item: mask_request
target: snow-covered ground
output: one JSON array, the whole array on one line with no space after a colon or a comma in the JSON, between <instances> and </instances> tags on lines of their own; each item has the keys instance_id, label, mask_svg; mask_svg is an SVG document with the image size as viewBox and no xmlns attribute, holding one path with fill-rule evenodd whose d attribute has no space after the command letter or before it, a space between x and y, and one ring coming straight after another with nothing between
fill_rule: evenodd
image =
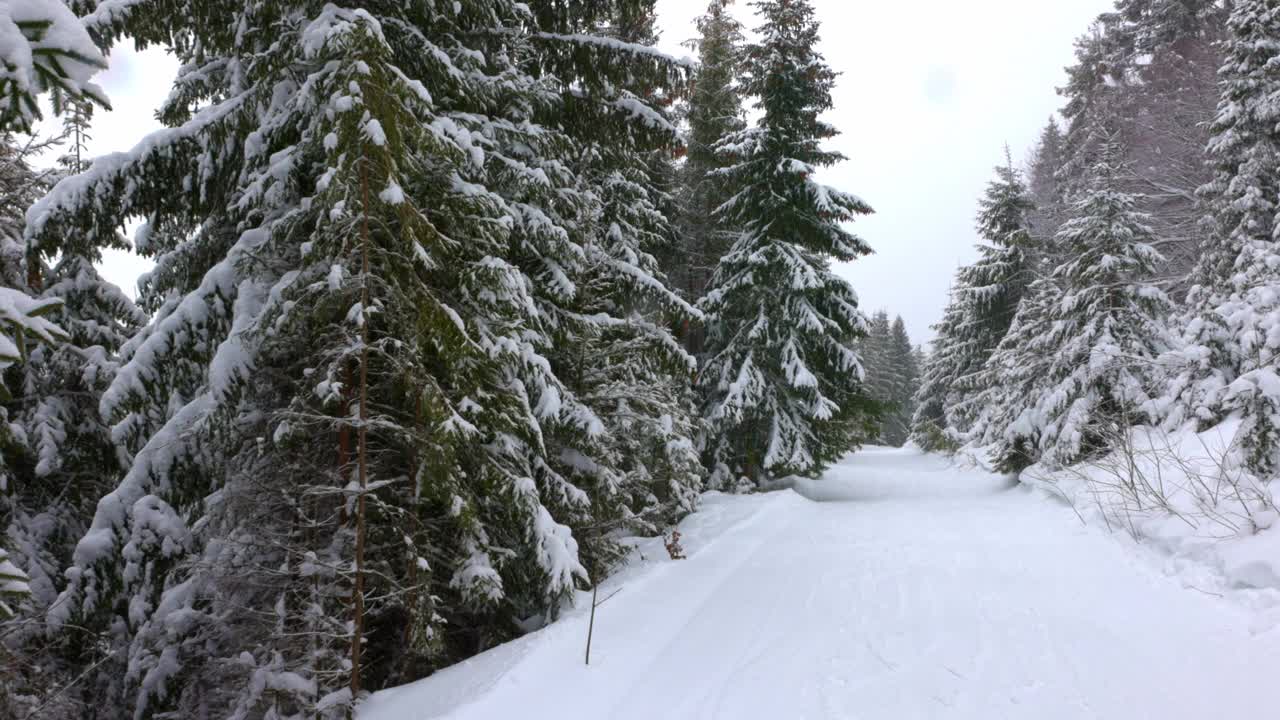
<instances>
[{"instance_id":1,"label":"snow-covered ground","mask_svg":"<svg viewBox=\"0 0 1280 720\"><path fill-rule=\"evenodd\" d=\"M543 718L550 720L802 720L906 720L912 718L1162 720L1274 716L1280 709L1273 690L1280 675L1280 630L1260 630L1246 604L1189 589L1118 537L1084 525L1069 507L980 471L958 471L943 460L906 451L870 449L844 460L821 481L800 483L794 490L738 498L712 494L682 528L688 560L670 561L656 540L638 548L645 559L610 581L606 592L621 591L598 610L591 666L582 664L587 625L585 606L555 624L415 684L376 694L361 709L360 720Z\"/></svg>"},{"instance_id":2,"label":"snow-covered ground","mask_svg":"<svg viewBox=\"0 0 1280 720\"><path fill-rule=\"evenodd\" d=\"M1169 571L1204 589L1233 591L1261 609L1258 624L1280 625L1280 516L1276 504L1280 491L1280 479L1258 477L1246 472L1238 439L1241 421L1237 416L1201 433L1189 427L1173 432L1142 426L1131 428L1125 441L1105 456L1057 471L1034 465L1022 474L1023 482L1040 488L1070 503L1089 524L1115 529L1141 541ZM975 460L984 451L973 449Z\"/></svg>"}]
</instances>

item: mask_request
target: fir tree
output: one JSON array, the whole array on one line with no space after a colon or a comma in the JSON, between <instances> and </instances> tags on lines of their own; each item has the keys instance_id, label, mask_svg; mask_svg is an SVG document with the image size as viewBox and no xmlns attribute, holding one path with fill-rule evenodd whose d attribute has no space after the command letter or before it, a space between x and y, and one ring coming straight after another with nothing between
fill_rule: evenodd
<instances>
[{"instance_id":1,"label":"fir tree","mask_svg":"<svg viewBox=\"0 0 1280 720\"><path fill-rule=\"evenodd\" d=\"M877 403L886 408L893 402L895 379L891 343L892 327L887 310L881 309L872 314L866 335L857 345L865 373L864 387L867 395Z\"/></svg>"},{"instance_id":2,"label":"fir tree","mask_svg":"<svg viewBox=\"0 0 1280 720\"><path fill-rule=\"evenodd\" d=\"M699 53L699 64L687 104L687 159L680 172L681 191L680 247L671 260L673 280L695 302L704 296L718 262L730 248L738 232L716 211L736 192L721 173L733 160L717 150L718 145L726 138L745 129L740 91L737 84L744 40L741 25L729 8L734 0L712 0L705 13L695 21L701 37L689 44ZM691 346L696 350L702 349L699 336Z\"/></svg>"},{"instance_id":3,"label":"fir tree","mask_svg":"<svg viewBox=\"0 0 1280 720\"><path fill-rule=\"evenodd\" d=\"M1042 133L1029 164L1027 188L1029 198L1033 206L1029 216L1032 232L1042 255L1051 252L1051 241L1066 218L1067 205L1060 175L1064 159L1063 135L1057 121L1051 118Z\"/></svg>"},{"instance_id":4,"label":"fir tree","mask_svg":"<svg viewBox=\"0 0 1280 720\"><path fill-rule=\"evenodd\" d=\"M48 316L66 332L60 343L35 346L20 371L20 390L10 407L14 422L25 439L21 476L8 499L8 539L31 579L32 601L24 608L25 622L8 635L9 645L22 651L29 670L24 675L26 697L38 697L40 691L71 680L75 671L64 654L67 644L45 636L42 619L64 585L62 576L77 539L83 535L98 499L112 487L121 470L120 458L109 429L98 412L99 402L114 373L120 348L148 319L122 291L101 278L94 265L101 259L101 245L121 247L126 244L114 232L102 244L77 235L61 236L56 244L38 248L26 258L28 280L39 298L57 306ZM63 175L83 171L90 106L79 102L64 115L69 149L62 162ZM46 182L35 181L32 194L48 186Z\"/></svg>"},{"instance_id":5,"label":"fir tree","mask_svg":"<svg viewBox=\"0 0 1280 720\"><path fill-rule=\"evenodd\" d=\"M1211 242L1195 274L1196 284L1190 293L1184 352L1185 369L1175 378L1171 393L1176 399L1168 421L1174 426L1190 421L1208 425L1235 411L1246 418L1241 433L1250 468L1262 474L1272 474L1280 461L1280 398L1275 370L1280 343L1273 330L1280 318L1280 256L1276 244L1278 197L1280 193L1280 134L1275 121L1280 90L1280 48L1274 40L1280 31L1280 7L1263 0L1243 0L1235 4L1230 19L1225 62L1221 74L1221 99L1208 150L1214 169L1214 180L1202 190L1212 204L1214 228Z\"/></svg>"},{"instance_id":6,"label":"fir tree","mask_svg":"<svg viewBox=\"0 0 1280 720\"><path fill-rule=\"evenodd\" d=\"M962 433L969 432L981 408L973 402L991 380L983 375L984 365L1007 333L1036 271L1035 245L1028 217L1033 207L1021 176L1010 161L997 169L997 179L991 182L980 204L978 231L985 244L978 245L980 259L961 271L954 299L961 305L961 319L950 342L949 353L955 368L945 411L948 427Z\"/></svg>"},{"instance_id":7,"label":"fir tree","mask_svg":"<svg viewBox=\"0 0 1280 720\"><path fill-rule=\"evenodd\" d=\"M892 384L890 399L885 408L886 415L881 436L882 442L893 447L901 447L908 439L915 410L914 397L919 388L920 380L920 368L919 359L908 334L903 319L899 316L894 320L889 337L887 354L890 360Z\"/></svg>"},{"instance_id":8,"label":"fir tree","mask_svg":"<svg viewBox=\"0 0 1280 720\"><path fill-rule=\"evenodd\" d=\"M105 248L127 249L128 241L113 232L102 238L66 235L56 243L33 246L39 255L29 260L36 265L29 272L42 288L39 297L61 302L53 318L67 333L66 342L38 349L24 368L23 422L36 459L35 478L50 487L49 499L74 500L80 504L68 510L68 517L84 518L92 514L92 507L119 470L119 459L108 428L102 421L97 408L104 390L111 381L120 349L147 321L147 316L119 288L104 280L96 269ZM84 171L89 164L85 156L92 107L81 101L67 111L64 136L70 144L62 160L62 173L70 176ZM36 506L49 511L53 505L37 501ZM58 553L59 560L66 561L66 553Z\"/></svg>"},{"instance_id":9,"label":"fir tree","mask_svg":"<svg viewBox=\"0 0 1280 720\"><path fill-rule=\"evenodd\" d=\"M600 107L587 115L624 115L626 132L600 133L598 123L567 123L567 130L584 149L585 181L597 189L601 214L584 246L586 261L574 301L556 324L560 329L552 356L567 386L599 422L599 427L569 427L566 436L552 438L552 467L589 493L593 510L581 536L584 563L599 577L623 548L606 539L624 525L633 533L656 534L692 508L702 481L702 467L694 445L699 423L690 382L697 362L678 344L670 328L690 326L701 314L667 285L656 259L675 245L669 165L679 135L669 116L670 63L658 60L638 69L632 62L623 75L604 77L585 100L575 76L563 77L563 91L577 109L570 117L581 115L581 105L594 100ZM656 40L653 2L620 7L608 23L594 30L603 36L641 48Z\"/></svg>"},{"instance_id":10,"label":"fir tree","mask_svg":"<svg viewBox=\"0 0 1280 720\"><path fill-rule=\"evenodd\" d=\"M951 450L955 443L948 437L946 413L952 393L952 388L960 374L960 356L957 351L960 341L960 332L964 316L953 285L942 319L930 328L936 333L930 345L931 349L920 368L919 387L913 397L914 410L911 419L909 441L927 451Z\"/></svg>"},{"instance_id":11,"label":"fir tree","mask_svg":"<svg viewBox=\"0 0 1280 720\"><path fill-rule=\"evenodd\" d=\"M867 326L852 289L829 270L831 260L850 261L871 251L863 241L847 232L841 225L871 211L862 200L817 183L813 174L844 159L838 154L821 149L820 143L837 132L818 117L832 105L831 92L836 76L817 52L818 26L812 6L806 0L762 0L753 4L761 16L760 42L746 51L743 91L759 98L755 106L763 113L756 127L730 135L719 147L735 161L722 175L741 190L721 207L720 217L744 229L729 252L722 258L702 307L708 316L708 360L700 381L707 394L708 454L719 476L745 477L755 482L791 474L818 475L828 464L867 437L870 403L861 385L863 370L853 344Z\"/></svg>"},{"instance_id":12,"label":"fir tree","mask_svg":"<svg viewBox=\"0 0 1280 720\"><path fill-rule=\"evenodd\" d=\"M1038 278L1030 287L1008 332L986 363L984 372L991 382L972 402L981 409L966 439L969 444L990 448L989 455L995 467L1004 472L1019 472L1042 457L1039 445L1041 420L1036 408L1047 392L1047 367L1057 349L1051 345L1053 337L1047 331L1057 302L1068 290L1060 285L1057 273Z\"/></svg>"},{"instance_id":13,"label":"fir tree","mask_svg":"<svg viewBox=\"0 0 1280 720\"><path fill-rule=\"evenodd\" d=\"M899 448L907 441L915 408L914 397L920 386L920 367L918 358L906 330L904 321L899 315L890 323L888 311L881 310L873 314L867 336L858 345L859 353L863 360L866 374L865 385L868 393L878 406L881 420L877 442Z\"/></svg>"},{"instance_id":14,"label":"fir tree","mask_svg":"<svg viewBox=\"0 0 1280 720\"><path fill-rule=\"evenodd\" d=\"M66 335L53 319L58 310L59 301L55 298L39 298L40 264L22 239L24 212L49 185L50 173L33 168L32 158L50 148L54 141L32 137L23 143L9 133L0 134L0 288L3 292L3 307L0 311L0 416L0 443L6 447L0 455L0 490L12 493L21 481L13 476L30 455L28 439L18 418L20 408L17 403L27 390L22 362L44 342L60 340ZM0 516L0 527L4 527L12 515Z\"/></svg>"},{"instance_id":15,"label":"fir tree","mask_svg":"<svg viewBox=\"0 0 1280 720\"><path fill-rule=\"evenodd\" d=\"M1111 149L1095 170L1091 191L1072 206L1072 218L1061 229L1056 240L1069 258L1035 289L1037 300L1027 303L1014 328L989 365L999 382L984 398L1013 422L996 422L992 431L1000 437L996 456L1005 470L1016 470L1028 460L1042 458L1053 467L1061 467L1102 451L1131 425L1147 417L1152 401L1152 372L1160 355L1170 350L1170 339L1165 323L1173 305L1161 290L1146 280L1160 259L1152 245L1154 237L1144 214L1136 210L1140 199L1116 189L1119 183Z\"/></svg>"},{"instance_id":16,"label":"fir tree","mask_svg":"<svg viewBox=\"0 0 1280 720\"><path fill-rule=\"evenodd\" d=\"M665 374L653 350L671 335L626 324L669 293L645 270L651 217L631 178L603 172L592 154L602 147L641 148L671 130L620 77L660 87L681 70L651 48L576 33L643 4L584 4L580 16L556 5L490 0L437 4L370 3L355 11L301 2L249 4L227 19L225 6L191 0L168 14L121 9L96 29L106 41L122 35L175 45L184 66L160 117L172 127L60 186L30 213L29 235L38 245L64 235L103 233L129 215L149 218L136 245L158 262L141 287L154 321L123 348L122 365L100 403L131 463L75 550L68 586L48 616L54 627L75 621L110 637L83 688L138 717L216 712L232 717L340 717L360 693L409 680L504 640L556 612L587 574L578 533L652 506L660 481L686 477L685 465L628 483L642 498L596 507L600 487L578 484L570 454L609 461L610 473L653 461L652 436L635 431L633 447L606 437L631 428L594 400ZM623 354L622 379L593 377L559 351L579 339ZM668 429L641 395L646 432L658 424L679 460L679 418Z\"/></svg>"},{"instance_id":17,"label":"fir tree","mask_svg":"<svg viewBox=\"0 0 1280 720\"><path fill-rule=\"evenodd\" d=\"M1217 98L1214 89L1217 70L1222 66L1220 46L1225 28L1225 4L1217 0L1119 0L1114 11L1101 14L1088 33L1077 42L1077 62L1068 69L1068 83L1059 91L1068 99L1062 113L1067 120L1058 179L1068 197L1074 197L1089 187L1091 170L1107 142L1120 141L1132 161L1123 169L1121 188L1139 195L1152 220L1165 260L1155 271L1160 280L1181 290L1183 279L1201 253L1203 232L1198 224L1203 214L1195 190L1209 179L1203 153Z\"/></svg>"},{"instance_id":18,"label":"fir tree","mask_svg":"<svg viewBox=\"0 0 1280 720\"><path fill-rule=\"evenodd\" d=\"M920 387L914 398L914 410L910 423L910 440L926 450L944 450L966 442L981 434L985 391L1000 380L988 373L987 362L1007 335L1035 277L1040 260L1029 219L1034 208L1022 178L1010 160L996 170L997 178L990 183L981 202L976 227L985 244L978 244L979 261L958 271L942 321L934 326L935 336L926 365L920 371Z\"/></svg>"}]
</instances>

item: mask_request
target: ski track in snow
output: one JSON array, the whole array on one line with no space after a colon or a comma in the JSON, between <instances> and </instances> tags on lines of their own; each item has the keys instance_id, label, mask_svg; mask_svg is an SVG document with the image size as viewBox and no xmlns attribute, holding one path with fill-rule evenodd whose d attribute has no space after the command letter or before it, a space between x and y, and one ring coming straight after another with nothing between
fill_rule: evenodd
<instances>
[{"instance_id":1,"label":"ski track in snow","mask_svg":"<svg viewBox=\"0 0 1280 720\"><path fill-rule=\"evenodd\" d=\"M591 667L583 666L588 600L556 624L413 684L376 694L361 708L360 720L495 720L506 717L557 720L907 720L912 718L1166 720L1270 716L1277 709L1273 691L1280 662L1280 631L1251 634L1250 612L1240 605L1184 588L1121 542L1081 523L1069 508L978 471L957 470L935 456L872 448L845 459L819 481L800 481L794 490L740 497L711 494L681 528L689 559L669 562L657 540L639 547L646 559L602 585L601 596L622 589L597 611Z\"/></svg>"}]
</instances>

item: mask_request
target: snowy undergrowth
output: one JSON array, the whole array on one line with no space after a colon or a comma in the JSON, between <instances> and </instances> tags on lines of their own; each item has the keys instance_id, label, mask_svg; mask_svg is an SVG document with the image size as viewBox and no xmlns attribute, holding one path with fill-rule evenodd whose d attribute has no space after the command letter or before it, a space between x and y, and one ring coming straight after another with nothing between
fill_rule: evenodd
<instances>
[{"instance_id":1,"label":"snowy undergrowth","mask_svg":"<svg viewBox=\"0 0 1280 720\"><path fill-rule=\"evenodd\" d=\"M1021 482L1069 502L1084 521L1130 537L1188 587L1238 599L1259 611L1258 631L1280 626L1280 535L1277 496L1280 485L1275 479L1264 479L1245 471L1239 439L1240 420L1232 418L1202 433L1189 429L1173 432L1150 427L1136 427L1122 437L1114 450L1102 458L1057 470L1036 464L1022 473ZM958 455L958 463L982 463L981 451Z\"/></svg>"}]
</instances>

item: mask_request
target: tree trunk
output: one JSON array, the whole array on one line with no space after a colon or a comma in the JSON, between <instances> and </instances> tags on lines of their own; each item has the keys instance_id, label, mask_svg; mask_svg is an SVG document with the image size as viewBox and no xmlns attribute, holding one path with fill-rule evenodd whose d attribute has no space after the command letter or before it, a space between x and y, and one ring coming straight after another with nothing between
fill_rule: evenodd
<instances>
[{"instance_id":1,"label":"tree trunk","mask_svg":"<svg viewBox=\"0 0 1280 720\"><path fill-rule=\"evenodd\" d=\"M361 181L363 201L363 211L361 233L362 282L361 293L361 339L359 393L359 423L357 429L358 477L359 487L355 512L356 533L355 548L355 571L353 595L353 631L351 649L351 666L350 686L353 702L358 698L361 688L361 656L364 625L364 561L366 528L365 524L366 492L368 484L367 422L368 418L368 352L369 332L368 328L369 278L369 188L367 156L361 156Z\"/></svg>"}]
</instances>

